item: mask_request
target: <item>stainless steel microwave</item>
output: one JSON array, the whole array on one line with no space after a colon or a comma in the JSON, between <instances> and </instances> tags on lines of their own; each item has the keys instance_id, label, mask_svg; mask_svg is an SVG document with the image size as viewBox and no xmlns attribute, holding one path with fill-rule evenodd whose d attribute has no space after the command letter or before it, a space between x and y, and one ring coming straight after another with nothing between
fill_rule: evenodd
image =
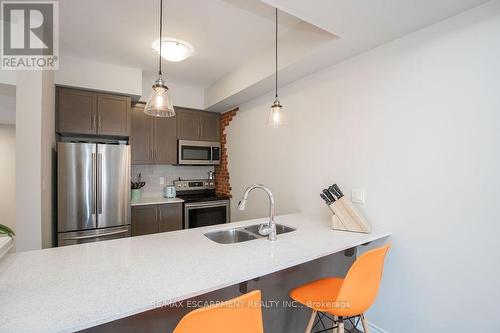
<instances>
[{"instance_id":1,"label":"stainless steel microwave","mask_svg":"<svg viewBox=\"0 0 500 333\"><path fill-rule=\"evenodd\" d=\"M216 165L220 164L221 147L219 142L196 141L186 140L178 140L178 165Z\"/></svg>"}]
</instances>

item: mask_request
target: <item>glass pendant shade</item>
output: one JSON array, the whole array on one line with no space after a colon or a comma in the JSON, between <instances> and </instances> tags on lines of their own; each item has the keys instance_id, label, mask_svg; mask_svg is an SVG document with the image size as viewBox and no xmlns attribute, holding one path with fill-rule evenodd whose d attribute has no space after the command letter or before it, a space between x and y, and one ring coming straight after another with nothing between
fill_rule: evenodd
<instances>
[{"instance_id":1,"label":"glass pendant shade","mask_svg":"<svg viewBox=\"0 0 500 333\"><path fill-rule=\"evenodd\" d=\"M175 116L175 111L169 94L169 90L162 79L160 77L152 87L153 89L152 95L146 105L144 112L145 113L151 116L162 117L171 117Z\"/></svg>"},{"instance_id":2,"label":"glass pendant shade","mask_svg":"<svg viewBox=\"0 0 500 333\"><path fill-rule=\"evenodd\" d=\"M270 111L268 121L267 123L268 127L273 128L278 128L282 127L286 125L285 118L283 112L283 107L280 103L278 99L275 99Z\"/></svg>"}]
</instances>

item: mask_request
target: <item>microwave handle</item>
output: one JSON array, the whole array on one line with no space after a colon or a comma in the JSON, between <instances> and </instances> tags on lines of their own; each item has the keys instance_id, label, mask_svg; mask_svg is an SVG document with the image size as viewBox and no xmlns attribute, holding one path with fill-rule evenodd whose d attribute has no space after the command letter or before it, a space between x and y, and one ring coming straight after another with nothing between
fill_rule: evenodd
<instances>
[{"instance_id":1,"label":"microwave handle","mask_svg":"<svg viewBox=\"0 0 500 333\"><path fill-rule=\"evenodd\" d=\"M208 160L212 161L213 159L213 151L214 147L212 146L210 146L210 159Z\"/></svg>"}]
</instances>

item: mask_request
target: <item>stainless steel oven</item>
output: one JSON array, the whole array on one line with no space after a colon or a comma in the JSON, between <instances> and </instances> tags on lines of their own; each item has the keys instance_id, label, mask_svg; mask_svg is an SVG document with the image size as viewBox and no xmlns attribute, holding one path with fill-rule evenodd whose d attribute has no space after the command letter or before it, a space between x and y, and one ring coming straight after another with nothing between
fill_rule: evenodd
<instances>
[{"instance_id":1,"label":"stainless steel oven","mask_svg":"<svg viewBox=\"0 0 500 333\"><path fill-rule=\"evenodd\" d=\"M228 197L220 196L215 193L215 181L212 179L200 179L196 180L181 180L173 181L178 197L184 200L184 228L186 229L226 223L230 222L230 200Z\"/></svg>"},{"instance_id":2,"label":"stainless steel oven","mask_svg":"<svg viewBox=\"0 0 500 333\"><path fill-rule=\"evenodd\" d=\"M178 165L216 165L220 164L220 143L218 142L197 141L183 140L178 140Z\"/></svg>"},{"instance_id":3,"label":"stainless steel oven","mask_svg":"<svg viewBox=\"0 0 500 333\"><path fill-rule=\"evenodd\" d=\"M220 200L216 201L194 202L184 204L184 229L194 228L212 225L228 223L230 213L229 200Z\"/></svg>"}]
</instances>

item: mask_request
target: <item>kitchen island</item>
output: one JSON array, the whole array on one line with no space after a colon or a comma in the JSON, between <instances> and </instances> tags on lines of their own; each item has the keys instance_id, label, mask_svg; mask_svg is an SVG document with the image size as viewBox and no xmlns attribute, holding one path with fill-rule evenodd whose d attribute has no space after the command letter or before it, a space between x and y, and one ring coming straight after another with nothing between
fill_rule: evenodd
<instances>
[{"instance_id":1,"label":"kitchen island","mask_svg":"<svg viewBox=\"0 0 500 333\"><path fill-rule=\"evenodd\" d=\"M270 242L265 238L232 244L218 244L203 236L205 232L264 223L267 219L252 220L222 225L93 243L12 254L5 257L0 264L0 312L3 318L0 332L74 332L152 310L160 306L184 300L270 274L386 237L387 233L375 229L371 234L352 233L330 230L330 220L311 217L300 214L277 216L277 223L295 227L296 231L279 235L277 242Z\"/></svg>"}]
</instances>

